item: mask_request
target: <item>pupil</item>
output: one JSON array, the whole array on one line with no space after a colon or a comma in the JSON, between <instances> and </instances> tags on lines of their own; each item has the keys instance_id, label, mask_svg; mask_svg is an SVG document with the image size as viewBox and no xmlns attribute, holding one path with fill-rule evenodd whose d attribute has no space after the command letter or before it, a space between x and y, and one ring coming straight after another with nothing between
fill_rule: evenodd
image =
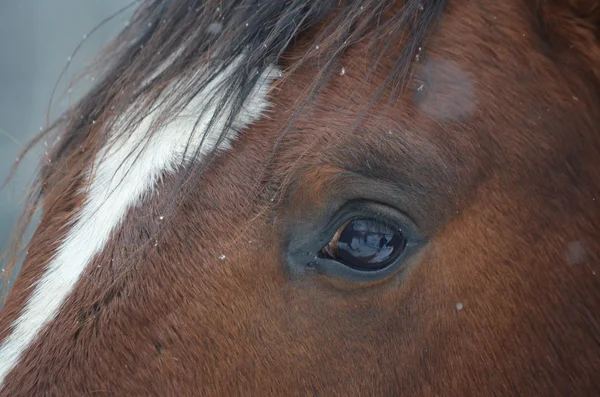
<instances>
[{"instance_id":1,"label":"pupil","mask_svg":"<svg viewBox=\"0 0 600 397\"><path fill-rule=\"evenodd\" d=\"M404 236L399 232L377 221L368 219L357 219L348 223L340 235L337 246L339 259L349 266L361 270L378 270L384 268L402 252L406 242Z\"/></svg>"}]
</instances>

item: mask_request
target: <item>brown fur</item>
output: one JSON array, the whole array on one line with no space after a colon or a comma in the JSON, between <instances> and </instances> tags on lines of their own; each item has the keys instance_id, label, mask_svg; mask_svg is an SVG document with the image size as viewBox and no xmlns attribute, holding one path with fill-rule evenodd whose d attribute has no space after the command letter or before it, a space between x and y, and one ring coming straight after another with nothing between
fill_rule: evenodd
<instances>
[{"instance_id":1,"label":"brown fur","mask_svg":"<svg viewBox=\"0 0 600 397\"><path fill-rule=\"evenodd\" d=\"M272 114L244 132L229 151L217 157L199 177L187 195L180 191L174 197L175 210L152 245L157 220L178 185L178 175L166 175L154 197L132 211L104 251L96 257L61 311L6 380L1 396L63 395L170 395L509 396L590 396L600 394L600 266L600 53L597 4L593 2L450 1L421 59L414 64L410 81L399 100L390 100L389 89L355 126L356 116L368 106L394 60L385 57L365 85L367 44L355 44L339 59L346 75L336 73L308 105L279 142L278 138L312 81L317 65L305 61L274 90ZM364 286L322 276L291 277L285 270L286 235L307 226L316 227L327 210L355 197L387 203L412 217L428 242L410 261L410 272ZM0 340L18 314L35 280L81 199L70 186L87 162L83 160L51 184L55 187L45 198L45 215L30 246L28 259L0 317ZM307 32L282 57L288 63L303 56L314 32ZM255 187L266 183L276 200L254 201ZM400 40L393 52L398 55L403 48Z\"/></svg>"}]
</instances>

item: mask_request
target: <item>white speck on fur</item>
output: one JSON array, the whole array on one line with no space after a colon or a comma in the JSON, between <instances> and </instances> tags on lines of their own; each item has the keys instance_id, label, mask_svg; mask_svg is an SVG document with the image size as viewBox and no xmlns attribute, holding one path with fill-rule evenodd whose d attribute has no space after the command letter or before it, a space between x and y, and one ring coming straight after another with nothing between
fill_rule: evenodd
<instances>
[{"instance_id":1,"label":"white speck on fur","mask_svg":"<svg viewBox=\"0 0 600 397\"><path fill-rule=\"evenodd\" d=\"M456 303L456 310L459 311L463 309L463 304L461 302L457 302L459 303Z\"/></svg>"},{"instance_id":2,"label":"white speck on fur","mask_svg":"<svg viewBox=\"0 0 600 397\"><path fill-rule=\"evenodd\" d=\"M279 71L273 66L264 72L222 143L216 148L217 140L225 124L227 114L221 116L211 130L207 131L209 121L216 110L215 102L207 103L208 94L213 95L225 77L233 72L234 68L245 60L241 55L235 62L193 99L177 116L154 132L148 142L144 140L156 117L157 110L153 110L137 125L131 134L118 134L111 144L100 151L95 162L95 173L88 175L90 183L86 192L86 200L40 278L32 286L33 292L16 321L12 325L12 331L0 345L0 389L6 376L18 363L21 356L35 339L54 318L95 255L102 251L114 230L118 228L130 208L140 203L153 189L162 173L174 171L177 167L192 162L194 153L205 154L215 149L228 149L236 134L260 118L268 106L268 91ZM115 125L117 130L124 128L128 119L121 119ZM203 136L206 141L199 147ZM170 95L168 88L163 95ZM197 119L200 114L204 115L201 120Z\"/></svg>"},{"instance_id":3,"label":"white speck on fur","mask_svg":"<svg viewBox=\"0 0 600 397\"><path fill-rule=\"evenodd\" d=\"M211 34L216 35L222 32L223 28L223 24L221 23L215 22L217 23L212 23L208 26L207 31L207 32Z\"/></svg>"}]
</instances>

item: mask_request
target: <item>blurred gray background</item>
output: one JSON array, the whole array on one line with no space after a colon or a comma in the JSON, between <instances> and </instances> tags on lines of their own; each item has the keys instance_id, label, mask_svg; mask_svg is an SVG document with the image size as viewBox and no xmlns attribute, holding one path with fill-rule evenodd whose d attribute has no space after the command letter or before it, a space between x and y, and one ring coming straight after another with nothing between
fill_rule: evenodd
<instances>
[{"instance_id":1,"label":"blurred gray background","mask_svg":"<svg viewBox=\"0 0 600 397\"><path fill-rule=\"evenodd\" d=\"M131 2L126 0L0 0L0 183L4 182L13 163L24 145L45 125L47 108L53 88L73 51L86 35L103 20ZM78 98L90 84L91 78L83 79L79 87L69 95L66 90L72 77L80 75L102 46L117 35L133 12L131 8L116 17L96 32L85 39L82 47L70 64L69 71L59 87L50 113L51 119L56 117ZM4 250L11 238L13 228L22 210L28 185L32 181L45 147L41 144L26 157L13 180L0 191L0 250ZM0 274L6 263L0 260Z\"/></svg>"}]
</instances>

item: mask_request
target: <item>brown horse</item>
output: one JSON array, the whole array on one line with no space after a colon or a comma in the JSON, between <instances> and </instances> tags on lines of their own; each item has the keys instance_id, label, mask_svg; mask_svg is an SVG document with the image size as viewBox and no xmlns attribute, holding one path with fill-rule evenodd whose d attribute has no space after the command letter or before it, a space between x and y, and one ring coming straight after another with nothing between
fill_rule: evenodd
<instances>
[{"instance_id":1,"label":"brown horse","mask_svg":"<svg viewBox=\"0 0 600 397\"><path fill-rule=\"evenodd\" d=\"M600 71L600 3L596 0L347 0L167 0L145 2L108 52L101 82L49 130L61 139L44 164L27 220L36 205L43 209L42 221L29 245L24 265L0 317L0 396L160 395L481 396L584 396L600 394Z\"/></svg>"}]
</instances>

